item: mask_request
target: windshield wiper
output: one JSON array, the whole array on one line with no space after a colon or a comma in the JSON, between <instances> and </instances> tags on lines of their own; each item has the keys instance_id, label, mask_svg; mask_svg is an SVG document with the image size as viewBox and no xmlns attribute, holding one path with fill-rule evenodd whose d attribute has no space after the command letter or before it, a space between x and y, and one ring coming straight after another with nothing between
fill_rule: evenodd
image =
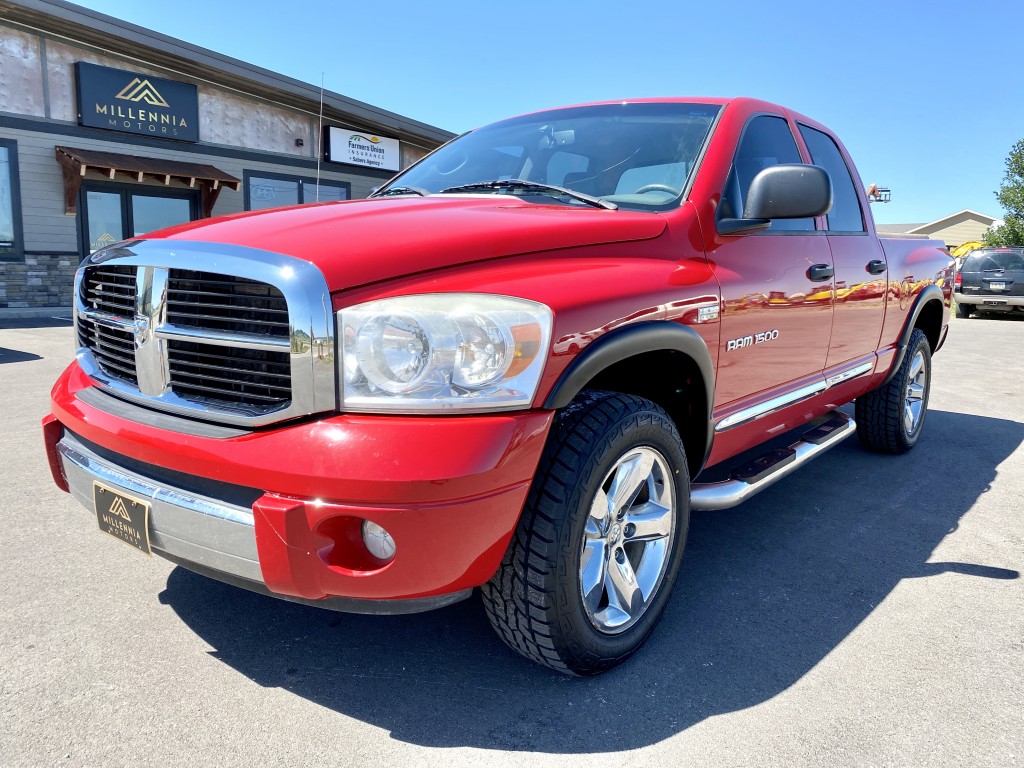
<instances>
[{"instance_id":1,"label":"windshield wiper","mask_svg":"<svg viewBox=\"0 0 1024 768\"><path fill-rule=\"evenodd\" d=\"M442 194L480 190L507 190L514 195L517 189L525 193L537 192L554 197L567 197L587 204L592 206L615 211L619 206L603 199L558 186L537 182L519 179L507 179L472 183L454 186L442 190Z\"/></svg>"},{"instance_id":2,"label":"windshield wiper","mask_svg":"<svg viewBox=\"0 0 1024 768\"><path fill-rule=\"evenodd\" d=\"M368 196L369 198L413 194L420 196L427 196L431 193L428 190L417 187L407 186L390 187L384 190L372 193Z\"/></svg>"}]
</instances>

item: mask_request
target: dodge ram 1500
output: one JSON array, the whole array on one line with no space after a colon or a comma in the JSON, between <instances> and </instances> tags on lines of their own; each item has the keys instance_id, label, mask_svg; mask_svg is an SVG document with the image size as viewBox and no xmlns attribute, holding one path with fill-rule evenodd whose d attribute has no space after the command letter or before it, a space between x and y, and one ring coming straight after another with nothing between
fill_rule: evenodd
<instances>
[{"instance_id":1,"label":"dodge ram 1500","mask_svg":"<svg viewBox=\"0 0 1024 768\"><path fill-rule=\"evenodd\" d=\"M947 333L953 273L950 255L936 242L877 238L861 181L843 145L822 124L756 99L672 99L593 104L528 114L467 132L398 175L367 199L243 214L188 224L100 249L83 262L75 285L76 358L57 381L43 429L54 481L96 515L99 529L144 552L249 589L337 610L406 613L444 606L479 590L489 619L505 643L529 658L563 672L595 675L635 653L665 610L682 558L690 511L726 509L759 492L853 433L871 450L901 454L918 443L926 418L933 356ZM854 400L854 418L836 410Z\"/></svg>"}]
</instances>

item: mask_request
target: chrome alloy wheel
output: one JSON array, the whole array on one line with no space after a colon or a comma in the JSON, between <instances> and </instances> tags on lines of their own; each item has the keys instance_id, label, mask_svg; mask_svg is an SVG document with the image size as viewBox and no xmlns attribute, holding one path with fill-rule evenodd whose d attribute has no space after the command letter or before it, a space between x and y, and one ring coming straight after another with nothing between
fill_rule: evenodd
<instances>
[{"instance_id":1,"label":"chrome alloy wheel","mask_svg":"<svg viewBox=\"0 0 1024 768\"><path fill-rule=\"evenodd\" d=\"M580 563L580 586L584 609L590 622L604 634L619 634L635 624L647 609L664 578L675 531L676 503L673 477L666 459L651 447L637 447L629 450L616 461L593 499L585 528Z\"/></svg>"},{"instance_id":2,"label":"chrome alloy wheel","mask_svg":"<svg viewBox=\"0 0 1024 768\"><path fill-rule=\"evenodd\" d=\"M907 435L913 435L921 422L924 406L925 389L927 382L927 369L924 353L919 350L913 357L907 376L907 383L904 395L904 428Z\"/></svg>"}]
</instances>

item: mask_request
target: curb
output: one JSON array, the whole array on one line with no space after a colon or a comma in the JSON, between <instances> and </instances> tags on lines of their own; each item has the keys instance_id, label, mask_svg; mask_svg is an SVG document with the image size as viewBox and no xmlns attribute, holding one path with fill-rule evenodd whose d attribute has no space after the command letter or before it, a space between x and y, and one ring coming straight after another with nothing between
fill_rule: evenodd
<instances>
[{"instance_id":1,"label":"curb","mask_svg":"<svg viewBox=\"0 0 1024 768\"><path fill-rule=\"evenodd\" d=\"M22 308L18 307L12 308L7 308L0 308L0 321L9 320L49 318L71 320L73 315L70 307L32 307Z\"/></svg>"}]
</instances>

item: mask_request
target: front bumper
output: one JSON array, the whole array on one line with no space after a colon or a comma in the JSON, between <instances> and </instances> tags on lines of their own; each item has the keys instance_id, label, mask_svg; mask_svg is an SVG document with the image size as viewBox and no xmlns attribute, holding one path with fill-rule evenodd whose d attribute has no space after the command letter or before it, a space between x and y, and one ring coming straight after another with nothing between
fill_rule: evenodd
<instances>
[{"instance_id":1,"label":"front bumper","mask_svg":"<svg viewBox=\"0 0 1024 768\"><path fill-rule=\"evenodd\" d=\"M106 407L75 363L59 379L52 392L52 413L43 424L55 480L92 510L92 485L97 481L150 502L150 541L154 552L194 570L248 588L336 609L377 613L419 611L459 599L494 575L517 523L551 423L551 411L464 417L327 416L320 420L221 437L177 432L128 419ZM384 565L368 555L357 533L363 519L382 525L395 539L396 557Z\"/></svg>"}]
</instances>

